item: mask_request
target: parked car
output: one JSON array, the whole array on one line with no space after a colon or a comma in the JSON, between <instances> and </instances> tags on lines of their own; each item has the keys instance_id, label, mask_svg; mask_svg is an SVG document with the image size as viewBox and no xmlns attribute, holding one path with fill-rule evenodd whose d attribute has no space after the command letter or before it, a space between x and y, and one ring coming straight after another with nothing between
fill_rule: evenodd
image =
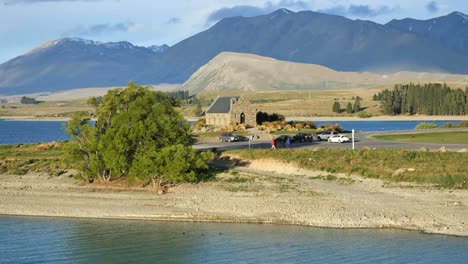
<instances>
[{"instance_id":1,"label":"parked car","mask_svg":"<svg viewBox=\"0 0 468 264\"><path fill-rule=\"evenodd\" d=\"M279 136L278 137L274 139L277 147L278 147L280 143L281 145L281 146L285 147L285 144L288 138L289 138L291 143L293 142L292 137L293 136L287 135L281 135Z\"/></svg>"},{"instance_id":2,"label":"parked car","mask_svg":"<svg viewBox=\"0 0 468 264\"><path fill-rule=\"evenodd\" d=\"M336 131L324 131L316 135L317 139L317 140L321 141L322 140L328 140L330 137L335 136L340 134Z\"/></svg>"},{"instance_id":3,"label":"parked car","mask_svg":"<svg viewBox=\"0 0 468 264\"><path fill-rule=\"evenodd\" d=\"M219 141L222 142L228 142L239 141L240 137L235 135L232 133L221 133L221 135L219 137Z\"/></svg>"},{"instance_id":4,"label":"parked car","mask_svg":"<svg viewBox=\"0 0 468 264\"><path fill-rule=\"evenodd\" d=\"M347 136L343 135L334 135L328 138L328 142L333 143L338 143L349 142L350 140Z\"/></svg>"},{"instance_id":5,"label":"parked car","mask_svg":"<svg viewBox=\"0 0 468 264\"><path fill-rule=\"evenodd\" d=\"M313 140L313 135L310 133L299 133L293 136L293 142L303 142L307 141L312 142Z\"/></svg>"}]
</instances>

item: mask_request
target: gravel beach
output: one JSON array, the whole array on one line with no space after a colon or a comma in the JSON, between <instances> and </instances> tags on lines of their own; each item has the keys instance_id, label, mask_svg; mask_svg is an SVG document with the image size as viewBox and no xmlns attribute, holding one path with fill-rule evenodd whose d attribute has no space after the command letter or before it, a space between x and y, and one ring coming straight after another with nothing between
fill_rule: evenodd
<instances>
[{"instance_id":1,"label":"gravel beach","mask_svg":"<svg viewBox=\"0 0 468 264\"><path fill-rule=\"evenodd\" d=\"M426 186L404 185L394 185L377 180L345 175L336 174L332 177L327 173L308 171L300 169L291 164L282 163L272 160L257 160L241 166L229 163L221 164L227 170L217 175L215 180L197 184L183 184L168 188L167 194L160 194L148 188L98 184L85 184L66 175L51 177L47 175L30 174L21 176L13 175L0 175L0 214L9 215L103 218L181 221L205 221L254 223L288 224L335 228L392 228L414 230L431 233L468 236L468 190L458 190L438 189Z\"/></svg>"}]
</instances>

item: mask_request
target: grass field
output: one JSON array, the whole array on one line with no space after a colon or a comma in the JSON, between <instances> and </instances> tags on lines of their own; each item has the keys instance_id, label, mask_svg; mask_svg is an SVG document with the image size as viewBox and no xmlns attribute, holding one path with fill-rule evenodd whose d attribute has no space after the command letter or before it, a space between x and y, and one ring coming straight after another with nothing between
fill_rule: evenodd
<instances>
[{"instance_id":1,"label":"grass field","mask_svg":"<svg viewBox=\"0 0 468 264\"><path fill-rule=\"evenodd\" d=\"M45 117L45 118L49 117L53 118L58 117L69 117L72 113L77 112L83 111L88 112L93 110L92 107L88 106L85 99L79 99L81 100L63 101L53 101L41 102L37 104L26 104L16 103L2 104L0 108L0 116L24 116Z\"/></svg>"},{"instance_id":2,"label":"grass field","mask_svg":"<svg viewBox=\"0 0 468 264\"><path fill-rule=\"evenodd\" d=\"M351 116L345 113L346 104L349 102L353 103L356 96L363 98L361 105L363 109L372 115L381 115L379 107L379 102L372 101L372 96L382 90L389 87L380 87L376 88L365 88L337 90L267 91L236 91L202 92L196 96L201 99L206 103L202 107L204 111L217 96L245 96L254 106L258 111L281 114L287 117L342 116ZM80 99L69 101L48 101L33 105L29 105L17 103L2 104L0 108L0 116L25 116L48 117L66 117L70 116L72 112L85 111L93 111L93 109L86 104L86 99ZM188 105L186 104L177 109L180 113L186 117L195 117L194 112L197 105ZM332 106L335 101L339 101L343 113L337 114L332 112Z\"/></svg>"},{"instance_id":3,"label":"grass field","mask_svg":"<svg viewBox=\"0 0 468 264\"><path fill-rule=\"evenodd\" d=\"M351 116L345 113L346 105L349 102L353 103L356 96L363 98L361 105L363 109L372 115L381 115L379 106L379 102L372 101L372 96L382 90L391 87L378 87L376 88L363 88L340 90L313 90L309 91L305 90L299 91L234 91L204 92L199 94L198 97L206 101L210 101L214 99L218 96L244 96L251 102L258 111L281 114L287 117L341 116ZM332 112L332 106L335 101L339 101L343 113L338 114ZM193 110L187 107L187 113L193 112L195 108L193 105ZM202 109L206 110L209 105L205 105Z\"/></svg>"},{"instance_id":4,"label":"grass field","mask_svg":"<svg viewBox=\"0 0 468 264\"><path fill-rule=\"evenodd\" d=\"M320 149L316 150L304 149L298 149L296 150L233 150L227 151L227 155L231 153L246 160L267 159L271 159L291 163L302 168L317 171L324 171L330 173L337 173L356 174L368 178L376 178L390 182L408 182L422 184L428 184L439 187L448 188L468 188L468 153L459 153L447 152L443 153L399 150L362 150L358 151L338 149Z\"/></svg>"},{"instance_id":5,"label":"grass field","mask_svg":"<svg viewBox=\"0 0 468 264\"><path fill-rule=\"evenodd\" d=\"M377 139L396 141L408 142L427 143L440 143L455 144L459 144L468 143L468 131L453 131L449 132L432 132L420 133L402 134L398 134L378 135L373 137Z\"/></svg>"},{"instance_id":6,"label":"grass field","mask_svg":"<svg viewBox=\"0 0 468 264\"><path fill-rule=\"evenodd\" d=\"M16 175L22 175L29 172L46 173L53 175L60 175L67 166L64 162L63 158L64 152L61 143L54 147L44 148L42 147L46 144L15 144L11 145L0 145L0 173L8 173Z\"/></svg>"}]
</instances>

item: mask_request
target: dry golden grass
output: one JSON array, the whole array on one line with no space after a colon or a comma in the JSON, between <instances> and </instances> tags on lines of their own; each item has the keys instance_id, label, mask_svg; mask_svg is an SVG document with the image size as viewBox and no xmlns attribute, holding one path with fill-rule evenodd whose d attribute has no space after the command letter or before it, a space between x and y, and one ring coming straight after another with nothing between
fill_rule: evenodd
<instances>
[{"instance_id":1,"label":"dry golden grass","mask_svg":"<svg viewBox=\"0 0 468 264\"><path fill-rule=\"evenodd\" d=\"M70 116L71 113L75 112L84 111L88 112L93 110L93 108L87 105L85 99L80 100L66 101L58 101L42 102L38 104L25 104L17 103L3 104L0 109L0 116L23 116L46 117L63 117Z\"/></svg>"},{"instance_id":2,"label":"dry golden grass","mask_svg":"<svg viewBox=\"0 0 468 264\"><path fill-rule=\"evenodd\" d=\"M351 116L345 113L346 105L349 102L353 103L356 96L363 98L361 105L369 114L374 116L382 114L379 107L379 102L372 100L373 95L385 89L392 89L393 85L386 85L372 88L358 88L338 90L319 90L263 91L216 91L202 92L196 96L207 103L203 107L203 111L209 107L209 103L218 96L245 96L254 106L258 111L281 114L287 117L344 116ZM85 99L69 101L49 101L34 105L25 105L18 103L1 105L0 112L0 116L21 116L54 117L68 116L73 112L83 111L92 112L93 108L88 106ZM194 114L196 105L183 105L177 110L184 116L190 118L197 118ZM338 114L332 112L332 107L335 99L341 104L342 113ZM458 82L456 83L446 83L453 88L465 88L468 84Z\"/></svg>"},{"instance_id":3,"label":"dry golden grass","mask_svg":"<svg viewBox=\"0 0 468 264\"><path fill-rule=\"evenodd\" d=\"M373 115L381 115L378 102L372 100L373 95L386 88L390 88L387 86L375 88L367 88L340 90L314 91L237 91L203 92L196 96L206 101L212 100L218 96L246 96L258 111L281 114L287 117L292 116L301 116L305 117L312 116L350 116L344 112L338 115L332 112L332 107L336 98L344 111L348 102L355 102L352 98L358 96L363 98L361 104L362 108L366 108L367 112ZM194 106L188 107L184 110L189 113L194 111ZM205 111L209 106L204 106Z\"/></svg>"}]
</instances>

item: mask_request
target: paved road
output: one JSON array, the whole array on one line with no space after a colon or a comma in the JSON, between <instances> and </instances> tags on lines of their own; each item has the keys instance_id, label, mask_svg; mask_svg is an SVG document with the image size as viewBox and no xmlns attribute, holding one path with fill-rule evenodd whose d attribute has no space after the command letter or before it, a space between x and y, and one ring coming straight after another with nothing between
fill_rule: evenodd
<instances>
[{"instance_id":1,"label":"paved road","mask_svg":"<svg viewBox=\"0 0 468 264\"><path fill-rule=\"evenodd\" d=\"M468 149L468 144L449 144L427 143L412 143L391 141L379 140L370 137L373 135L382 134L420 133L428 131L419 131L411 130L409 131L401 131L369 132L364 132L356 133L355 149L361 149L365 147L380 149L399 149L418 150L424 147L428 148L430 150L437 150L443 147L450 151L457 151L464 148ZM240 149L249 149L249 141L244 141L242 142L230 142L203 144L195 144L193 148L207 150L215 148L219 150ZM352 149L352 143L330 143L326 141L314 141L311 143L308 142L304 143L296 143L292 144L292 148L313 148L317 147L324 148L337 148ZM255 149L268 149L271 147L270 140L254 140L250 142L250 148ZM468 137L468 129L458 129L456 130L466 131ZM454 129L448 130L436 130L439 131L454 131ZM279 146L280 150L283 146Z\"/></svg>"}]
</instances>

